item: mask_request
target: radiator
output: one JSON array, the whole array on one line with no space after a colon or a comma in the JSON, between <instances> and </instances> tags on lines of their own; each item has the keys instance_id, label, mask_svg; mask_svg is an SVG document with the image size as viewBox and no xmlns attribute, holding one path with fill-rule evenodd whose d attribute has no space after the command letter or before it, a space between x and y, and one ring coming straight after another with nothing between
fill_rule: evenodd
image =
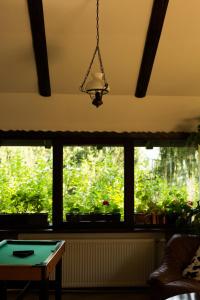
<instances>
[{"instance_id":1,"label":"radiator","mask_svg":"<svg viewBox=\"0 0 200 300\"><path fill-rule=\"evenodd\" d=\"M99 239L91 238L66 238L66 245L62 263L62 284L63 288L101 287L124 287L145 286L150 273L152 272L155 267L155 246L156 244L155 239L151 238L147 239L115 238L116 239L108 238L97 238ZM18 238L32 239L32 236L22 236ZM54 273L50 278L54 280ZM41 238L40 236L34 238Z\"/></svg>"},{"instance_id":2,"label":"radiator","mask_svg":"<svg viewBox=\"0 0 200 300\"><path fill-rule=\"evenodd\" d=\"M63 287L69 288L84 287L103 287L136 286L146 285L146 281L150 273L154 267L154 239L148 239L140 240L134 239L119 239L121 240L113 239L104 240L99 239L85 240L80 239L78 240L66 240L66 250L63 259Z\"/></svg>"}]
</instances>

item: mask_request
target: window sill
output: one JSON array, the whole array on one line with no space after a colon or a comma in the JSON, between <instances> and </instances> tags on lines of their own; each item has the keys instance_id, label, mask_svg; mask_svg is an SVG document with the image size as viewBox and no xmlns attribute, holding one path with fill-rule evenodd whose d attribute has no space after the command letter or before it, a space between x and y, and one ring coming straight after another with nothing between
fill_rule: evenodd
<instances>
[{"instance_id":1,"label":"window sill","mask_svg":"<svg viewBox=\"0 0 200 300\"><path fill-rule=\"evenodd\" d=\"M133 232L136 233L149 232L153 233L157 233L161 232L166 233L189 233L189 229L186 229L182 232L173 226L161 225L141 225L129 226L122 222L117 224L106 223L102 224L93 224L95 223L87 224L74 224L72 225L65 223L58 227L54 228L50 226L46 228L13 228L15 229L7 228L0 228L0 237L5 235L10 237L15 236L19 233L122 233L120 232L129 233Z\"/></svg>"}]
</instances>

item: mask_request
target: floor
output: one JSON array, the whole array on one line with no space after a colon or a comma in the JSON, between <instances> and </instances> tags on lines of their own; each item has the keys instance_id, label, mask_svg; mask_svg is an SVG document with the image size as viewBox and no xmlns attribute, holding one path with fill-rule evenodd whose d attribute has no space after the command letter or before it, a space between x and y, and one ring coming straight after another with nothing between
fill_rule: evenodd
<instances>
[{"instance_id":1,"label":"floor","mask_svg":"<svg viewBox=\"0 0 200 300\"><path fill-rule=\"evenodd\" d=\"M114 290L104 291L100 290L100 291L96 290L76 291L64 291L62 296L62 300L149 300L149 293L147 289L141 289L139 290ZM28 295L27 295L22 299L27 300L38 300L38 297L39 298L37 293L32 292ZM16 298L17 293L13 292L9 292L8 299L6 300L15 300ZM54 295L51 294L49 300L54 300Z\"/></svg>"}]
</instances>

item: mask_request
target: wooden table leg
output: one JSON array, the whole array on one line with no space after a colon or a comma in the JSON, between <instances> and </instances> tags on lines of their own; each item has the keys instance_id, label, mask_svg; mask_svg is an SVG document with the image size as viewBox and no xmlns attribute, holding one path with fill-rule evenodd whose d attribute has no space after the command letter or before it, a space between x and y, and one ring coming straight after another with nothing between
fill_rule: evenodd
<instances>
[{"instance_id":1,"label":"wooden table leg","mask_svg":"<svg viewBox=\"0 0 200 300\"><path fill-rule=\"evenodd\" d=\"M44 267L42 270L42 279L40 283L40 295L39 299L42 300L48 300L49 298L49 280L50 279L46 278L45 269Z\"/></svg>"}]
</instances>

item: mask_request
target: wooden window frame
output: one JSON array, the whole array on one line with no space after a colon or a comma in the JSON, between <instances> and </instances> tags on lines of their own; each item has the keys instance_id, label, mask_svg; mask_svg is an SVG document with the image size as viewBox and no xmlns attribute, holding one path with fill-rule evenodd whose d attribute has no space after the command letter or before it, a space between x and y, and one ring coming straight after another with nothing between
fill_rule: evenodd
<instances>
[{"instance_id":1,"label":"wooden window frame","mask_svg":"<svg viewBox=\"0 0 200 300\"><path fill-rule=\"evenodd\" d=\"M137 146L149 147L158 146L186 146L193 133L141 133L137 132L127 133L105 132L66 132L18 131L0 131L0 145L31 146L42 145L48 147L52 146L53 156L53 183L52 192L53 196L52 203L52 230L77 231L107 231L131 231L137 228L133 221L134 205L134 176L134 147ZM117 224L106 223L96 224L79 224L73 225L63 222L63 147L66 146L95 146L99 145L104 146L119 146L124 147L124 221Z\"/></svg>"}]
</instances>

